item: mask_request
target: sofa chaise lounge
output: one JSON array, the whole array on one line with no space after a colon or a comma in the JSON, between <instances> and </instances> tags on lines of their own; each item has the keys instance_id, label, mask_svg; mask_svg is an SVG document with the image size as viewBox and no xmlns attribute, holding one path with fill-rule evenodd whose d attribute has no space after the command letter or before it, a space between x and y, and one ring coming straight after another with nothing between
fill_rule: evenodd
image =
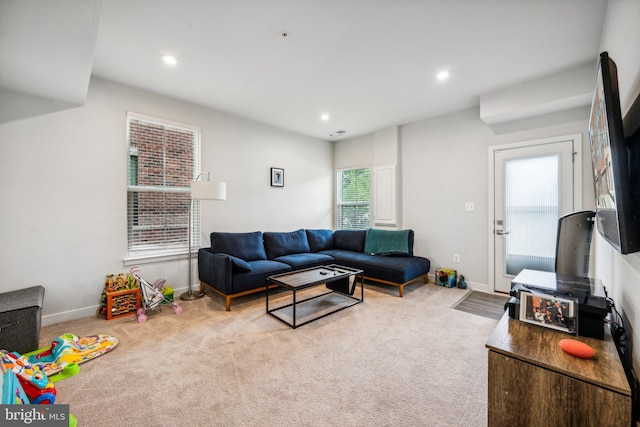
<instances>
[{"instance_id":1,"label":"sofa chaise lounge","mask_svg":"<svg viewBox=\"0 0 640 427\"><path fill-rule=\"evenodd\" d=\"M201 293L207 285L226 299L226 310L230 311L231 299L265 290L268 277L280 273L323 265L336 264L363 270L365 280L374 281L398 287L400 297L404 296L404 286L422 278L428 284L429 259L413 255L414 232L410 230L391 231L374 229L364 230L321 230L302 229L292 232L262 232L236 233L214 232L210 235L211 247L198 249L198 269Z\"/></svg>"}]
</instances>

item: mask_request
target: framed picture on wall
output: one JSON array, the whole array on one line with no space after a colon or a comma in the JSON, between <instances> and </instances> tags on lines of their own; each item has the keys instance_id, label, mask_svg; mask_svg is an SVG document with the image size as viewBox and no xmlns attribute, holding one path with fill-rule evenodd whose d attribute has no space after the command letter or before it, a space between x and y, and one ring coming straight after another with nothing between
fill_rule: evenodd
<instances>
[{"instance_id":1,"label":"framed picture on wall","mask_svg":"<svg viewBox=\"0 0 640 427\"><path fill-rule=\"evenodd\" d=\"M536 325L572 334L577 334L577 305L576 300L538 293L520 292L520 307L519 320Z\"/></svg>"},{"instance_id":2,"label":"framed picture on wall","mask_svg":"<svg viewBox=\"0 0 640 427\"><path fill-rule=\"evenodd\" d=\"M271 186L276 187L283 187L284 185L284 169L280 168L271 168Z\"/></svg>"}]
</instances>

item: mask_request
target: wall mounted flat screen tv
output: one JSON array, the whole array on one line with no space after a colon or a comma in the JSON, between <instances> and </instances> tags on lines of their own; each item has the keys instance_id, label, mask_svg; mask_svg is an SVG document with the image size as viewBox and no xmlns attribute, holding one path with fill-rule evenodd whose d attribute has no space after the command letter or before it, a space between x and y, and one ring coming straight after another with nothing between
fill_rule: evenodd
<instances>
[{"instance_id":1,"label":"wall mounted flat screen tv","mask_svg":"<svg viewBox=\"0 0 640 427\"><path fill-rule=\"evenodd\" d=\"M598 232L615 248L624 254L640 250L640 245L637 208L631 188L632 180L631 154L624 134L619 95L616 64L609 57L607 52L603 52L599 57L596 86L592 102L588 132L590 140L595 189L596 219Z\"/></svg>"}]
</instances>

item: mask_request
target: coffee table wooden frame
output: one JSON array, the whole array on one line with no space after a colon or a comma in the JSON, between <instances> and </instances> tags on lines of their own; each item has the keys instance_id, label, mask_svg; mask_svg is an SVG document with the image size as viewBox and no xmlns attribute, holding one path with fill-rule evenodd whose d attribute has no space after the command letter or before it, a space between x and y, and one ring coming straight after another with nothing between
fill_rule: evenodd
<instances>
[{"instance_id":1,"label":"coffee table wooden frame","mask_svg":"<svg viewBox=\"0 0 640 427\"><path fill-rule=\"evenodd\" d=\"M362 270L332 264L325 266L316 267L284 273L268 277L269 285L277 285L292 292L292 303L269 309L269 286L266 289L266 313L274 317L294 329L298 327L358 304L364 301L364 278ZM305 302L331 294L336 294L352 300L349 305L341 305L335 309L301 323L297 323L296 312L296 307ZM297 301L297 292L309 288L334 282L345 278L349 279L350 290L346 293L334 290ZM281 317L276 312L292 306L292 323ZM359 282L360 284L360 298L353 296Z\"/></svg>"}]
</instances>

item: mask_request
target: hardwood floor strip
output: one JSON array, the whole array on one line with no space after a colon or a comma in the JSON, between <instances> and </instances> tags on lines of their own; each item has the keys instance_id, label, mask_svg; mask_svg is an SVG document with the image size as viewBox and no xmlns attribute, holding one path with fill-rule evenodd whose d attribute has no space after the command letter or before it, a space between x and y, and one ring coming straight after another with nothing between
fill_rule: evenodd
<instances>
[{"instance_id":1,"label":"hardwood floor strip","mask_svg":"<svg viewBox=\"0 0 640 427\"><path fill-rule=\"evenodd\" d=\"M499 320L504 313L504 306L508 299L508 296L504 295L493 294L477 291L472 291L451 307L455 309L472 314L494 319Z\"/></svg>"}]
</instances>

